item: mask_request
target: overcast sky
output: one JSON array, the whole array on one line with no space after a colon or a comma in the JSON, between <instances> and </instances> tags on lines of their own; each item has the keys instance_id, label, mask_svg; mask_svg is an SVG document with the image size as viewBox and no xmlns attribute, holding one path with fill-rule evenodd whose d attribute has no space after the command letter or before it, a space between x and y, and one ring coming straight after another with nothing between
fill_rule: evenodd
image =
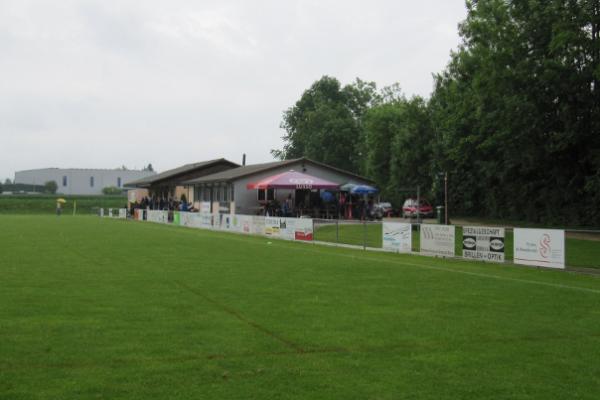
<instances>
[{"instance_id":1,"label":"overcast sky","mask_svg":"<svg viewBox=\"0 0 600 400\"><path fill-rule=\"evenodd\" d=\"M369 0L178 1L72 0L50 1L0 0L0 178L13 177L16 170L50 167L113 168L123 165L137 169L151 162L156 169L164 170L186 163L223 157L239 162L244 151L250 164L272 160L269 149L282 147L280 126L282 112L296 101L304 90L323 75L335 76L345 85L358 77L383 87L398 81L406 95L429 96L433 84L432 73L441 71L448 61L450 51L458 46L457 24L467 16L463 0Z\"/></svg>"}]
</instances>

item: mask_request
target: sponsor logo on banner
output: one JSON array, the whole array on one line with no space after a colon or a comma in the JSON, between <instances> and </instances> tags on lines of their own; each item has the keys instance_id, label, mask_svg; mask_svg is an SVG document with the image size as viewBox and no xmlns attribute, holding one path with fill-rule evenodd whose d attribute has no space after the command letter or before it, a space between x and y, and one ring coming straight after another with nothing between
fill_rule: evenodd
<instances>
[{"instance_id":1,"label":"sponsor logo on banner","mask_svg":"<svg viewBox=\"0 0 600 400\"><path fill-rule=\"evenodd\" d=\"M504 248L505 232L504 228L488 227L477 227L465 226L463 229L463 240L462 245L464 258L478 260L496 262L504 262Z\"/></svg>"},{"instance_id":2,"label":"sponsor logo on banner","mask_svg":"<svg viewBox=\"0 0 600 400\"><path fill-rule=\"evenodd\" d=\"M300 218L295 219L293 235L293 240L308 241L313 241L313 223L312 219Z\"/></svg>"},{"instance_id":3,"label":"sponsor logo on banner","mask_svg":"<svg viewBox=\"0 0 600 400\"><path fill-rule=\"evenodd\" d=\"M514 260L515 264L519 264L555 268L565 268L565 239L564 230L542 229L532 229L514 228Z\"/></svg>"},{"instance_id":4,"label":"sponsor logo on banner","mask_svg":"<svg viewBox=\"0 0 600 400\"><path fill-rule=\"evenodd\" d=\"M408 223L391 223L385 222L382 224L383 234L383 248L386 250L398 252L408 253L412 251L412 226Z\"/></svg>"},{"instance_id":5,"label":"sponsor logo on banner","mask_svg":"<svg viewBox=\"0 0 600 400\"><path fill-rule=\"evenodd\" d=\"M443 225L421 224L420 237L420 252L426 255L445 257L453 257L455 254L455 227L450 225Z\"/></svg>"}]
</instances>

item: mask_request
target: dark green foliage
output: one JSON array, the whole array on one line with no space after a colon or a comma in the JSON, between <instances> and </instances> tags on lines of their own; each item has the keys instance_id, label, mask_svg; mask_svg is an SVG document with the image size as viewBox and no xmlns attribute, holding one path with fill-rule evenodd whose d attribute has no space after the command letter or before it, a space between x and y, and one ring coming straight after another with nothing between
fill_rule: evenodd
<instances>
[{"instance_id":1,"label":"dark green foliage","mask_svg":"<svg viewBox=\"0 0 600 400\"><path fill-rule=\"evenodd\" d=\"M287 132L283 138L285 143L283 149L271 151L275 156L282 159L289 159L305 156L346 170L358 172L364 168L365 150L361 119L364 113L376 98L375 84L362 81L358 79L353 84L342 87L338 79L324 76L305 91L300 99L295 105L284 112L283 121L281 125Z\"/></svg>"},{"instance_id":2,"label":"dark green foliage","mask_svg":"<svg viewBox=\"0 0 600 400\"><path fill-rule=\"evenodd\" d=\"M20 183L6 183L2 185L5 192L20 193L18 192L37 193L45 193L45 186L43 185L24 184Z\"/></svg>"},{"instance_id":3,"label":"dark green foliage","mask_svg":"<svg viewBox=\"0 0 600 400\"><path fill-rule=\"evenodd\" d=\"M44 192L50 194L55 194L58 188L58 186L56 182L54 181L49 181L44 184Z\"/></svg>"},{"instance_id":4,"label":"dark green foliage","mask_svg":"<svg viewBox=\"0 0 600 400\"><path fill-rule=\"evenodd\" d=\"M127 198L123 196L75 196L53 195L4 195L0 197L0 214L54 214L56 209L56 198L65 198L68 202L63 205L63 212L66 214L72 213L74 202L77 202L77 214L96 214L99 208L122 208L126 206L127 202Z\"/></svg>"},{"instance_id":5,"label":"dark green foliage","mask_svg":"<svg viewBox=\"0 0 600 400\"><path fill-rule=\"evenodd\" d=\"M459 213L500 218L522 219L536 222L592 225L600 223L600 204L598 179L600 139L598 128L599 94L597 88L599 51L598 30L598 1L513 1L487 0L468 3L469 13L460 30L465 43L453 56L448 68L437 77L436 87L430 103L436 137L435 159L439 169L448 170L451 176L451 209Z\"/></svg>"},{"instance_id":6,"label":"dark green foliage","mask_svg":"<svg viewBox=\"0 0 600 400\"><path fill-rule=\"evenodd\" d=\"M364 114L364 127L367 146L367 175L373 179L381 190L384 198L400 206L405 197L415 195L417 185L425 191L430 189L432 185L432 163L431 158L433 134L427 104L422 98L416 97L409 100L402 97L395 97L392 101L384 102L374 106Z\"/></svg>"},{"instance_id":7,"label":"dark green foliage","mask_svg":"<svg viewBox=\"0 0 600 400\"><path fill-rule=\"evenodd\" d=\"M119 195L123 193L123 191L121 188L117 188L117 187L112 186L110 187L106 187L102 189L102 193L105 195Z\"/></svg>"}]
</instances>

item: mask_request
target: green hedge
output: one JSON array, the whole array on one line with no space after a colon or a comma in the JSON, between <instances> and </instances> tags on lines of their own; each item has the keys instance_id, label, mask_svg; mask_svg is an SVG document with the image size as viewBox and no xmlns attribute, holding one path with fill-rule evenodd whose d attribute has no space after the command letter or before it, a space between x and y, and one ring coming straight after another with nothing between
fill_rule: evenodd
<instances>
[{"instance_id":1,"label":"green hedge","mask_svg":"<svg viewBox=\"0 0 600 400\"><path fill-rule=\"evenodd\" d=\"M0 214L51 214L56 212L56 199L63 198L68 202L62 206L64 214L73 213L73 206L76 201L78 214L89 214L96 213L99 207L108 208L122 208L126 206L128 199L124 196L74 196L52 195L0 195Z\"/></svg>"}]
</instances>

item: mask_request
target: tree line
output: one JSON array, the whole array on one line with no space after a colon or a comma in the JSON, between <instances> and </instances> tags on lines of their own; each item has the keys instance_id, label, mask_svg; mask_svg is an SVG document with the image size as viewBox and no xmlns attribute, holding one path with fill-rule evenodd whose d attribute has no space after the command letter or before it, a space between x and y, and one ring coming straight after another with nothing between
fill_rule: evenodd
<instances>
[{"instance_id":1,"label":"tree line","mask_svg":"<svg viewBox=\"0 0 600 400\"><path fill-rule=\"evenodd\" d=\"M600 86L600 0L471 0L466 2L468 15L459 26L461 45L451 53L446 69L434 75L434 88L429 98L403 96L398 85L378 89L375 83L359 80L343 86L335 77L325 76L312 84L294 105L284 112L281 126L285 131L283 148L272 152L277 158L286 159L304 156L367 176L376 182L384 197L398 205L409 194L404 189L419 186L432 202L441 202L442 174L448 173L450 185L449 204L453 214L567 225L600 225Z\"/></svg>"}]
</instances>

